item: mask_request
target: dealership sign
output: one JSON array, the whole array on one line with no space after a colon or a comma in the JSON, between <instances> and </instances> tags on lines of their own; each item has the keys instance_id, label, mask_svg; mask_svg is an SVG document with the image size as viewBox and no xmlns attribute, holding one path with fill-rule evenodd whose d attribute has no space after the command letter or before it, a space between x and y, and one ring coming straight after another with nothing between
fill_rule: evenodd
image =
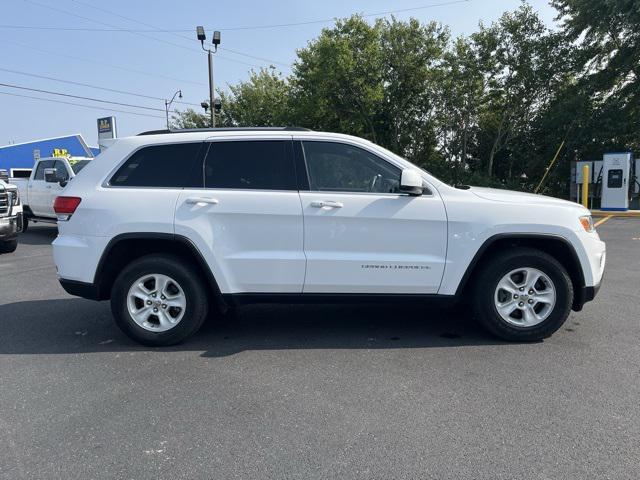
<instances>
[{"instance_id":1,"label":"dealership sign","mask_svg":"<svg viewBox=\"0 0 640 480\"><path fill-rule=\"evenodd\" d=\"M109 144L106 140L117 138L116 124L116 120L114 116L97 119L98 139L99 147L101 151L107 148Z\"/></svg>"}]
</instances>

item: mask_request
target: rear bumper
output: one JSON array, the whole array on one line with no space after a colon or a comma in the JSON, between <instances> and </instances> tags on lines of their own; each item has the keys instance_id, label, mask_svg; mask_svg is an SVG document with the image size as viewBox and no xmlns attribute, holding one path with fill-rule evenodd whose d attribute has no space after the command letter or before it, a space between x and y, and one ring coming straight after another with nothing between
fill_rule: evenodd
<instances>
[{"instance_id":1,"label":"rear bumper","mask_svg":"<svg viewBox=\"0 0 640 480\"><path fill-rule=\"evenodd\" d=\"M92 283L88 283L60 278L59 282L62 287L68 294L92 300L100 300L99 290L97 286Z\"/></svg>"}]
</instances>

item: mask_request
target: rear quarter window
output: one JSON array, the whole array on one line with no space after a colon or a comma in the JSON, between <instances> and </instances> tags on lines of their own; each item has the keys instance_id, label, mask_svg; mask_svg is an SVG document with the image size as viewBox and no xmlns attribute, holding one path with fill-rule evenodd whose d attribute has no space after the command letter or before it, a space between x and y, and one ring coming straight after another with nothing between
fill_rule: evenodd
<instances>
[{"instance_id":1,"label":"rear quarter window","mask_svg":"<svg viewBox=\"0 0 640 480\"><path fill-rule=\"evenodd\" d=\"M203 185L193 185L195 178L192 174L199 160L199 156L203 143L198 142L194 143L185 143L147 146L140 149L132 154L110 179L109 185L117 187L146 187L169 188L199 187Z\"/></svg>"}]
</instances>

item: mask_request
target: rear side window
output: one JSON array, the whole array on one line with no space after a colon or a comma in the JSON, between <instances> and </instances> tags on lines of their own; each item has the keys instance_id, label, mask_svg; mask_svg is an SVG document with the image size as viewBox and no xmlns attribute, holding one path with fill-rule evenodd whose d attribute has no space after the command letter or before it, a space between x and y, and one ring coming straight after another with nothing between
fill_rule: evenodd
<instances>
[{"instance_id":1,"label":"rear side window","mask_svg":"<svg viewBox=\"0 0 640 480\"><path fill-rule=\"evenodd\" d=\"M86 166L89 164L90 160L82 160L74 163L70 166L76 175Z\"/></svg>"},{"instance_id":2,"label":"rear side window","mask_svg":"<svg viewBox=\"0 0 640 480\"><path fill-rule=\"evenodd\" d=\"M108 183L112 186L125 187L159 187L168 188L201 187L201 185L191 185L192 171L196 167L202 143L186 143L163 145L155 145L142 148L134 153L118 170Z\"/></svg>"},{"instance_id":3,"label":"rear side window","mask_svg":"<svg viewBox=\"0 0 640 480\"><path fill-rule=\"evenodd\" d=\"M291 141L228 141L212 142L205 161L205 188L278 190L297 190L297 186L292 152Z\"/></svg>"},{"instance_id":4,"label":"rear side window","mask_svg":"<svg viewBox=\"0 0 640 480\"><path fill-rule=\"evenodd\" d=\"M53 168L54 162L53 160L43 160L38 163L37 169L34 178L34 180L44 180L44 170L47 168Z\"/></svg>"}]
</instances>

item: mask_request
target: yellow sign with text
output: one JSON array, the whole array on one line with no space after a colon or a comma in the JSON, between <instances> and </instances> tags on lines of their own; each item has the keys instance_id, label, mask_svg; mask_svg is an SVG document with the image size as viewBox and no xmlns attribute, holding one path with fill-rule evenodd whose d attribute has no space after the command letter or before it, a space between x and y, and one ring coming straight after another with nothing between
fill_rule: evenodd
<instances>
[{"instance_id":1,"label":"yellow sign with text","mask_svg":"<svg viewBox=\"0 0 640 480\"><path fill-rule=\"evenodd\" d=\"M70 157L70 155L67 149L58 148L54 148L53 151L53 157L62 157L66 158Z\"/></svg>"}]
</instances>

